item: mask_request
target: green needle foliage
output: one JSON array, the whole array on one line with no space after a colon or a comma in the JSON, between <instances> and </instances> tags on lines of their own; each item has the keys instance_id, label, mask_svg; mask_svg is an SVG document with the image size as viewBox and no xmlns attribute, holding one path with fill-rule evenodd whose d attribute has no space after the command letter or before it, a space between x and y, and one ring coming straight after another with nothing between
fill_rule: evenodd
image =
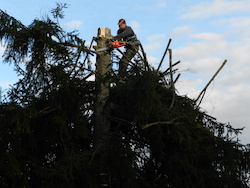
<instances>
[{"instance_id":1,"label":"green needle foliage","mask_svg":"<svg viewBox=\"0 0 250 188\"><path fill-rule=\"evenodd\" d=\"M57 18L63 18L62 9L67 6L58 4L57 8L52 11L55 22L49 18L41 20L36 19L29 26L25 26L19 21L0 10L0 38L6 47L4 58L5 62L14 64L16 72L20 75L20 79L9 91L0 105L0 187L85 187L96 188L105 180L109 187L118 188L158 187L184 188L239 187L249 187L249 145L241 145L237 137L243 129L236 129L228 124L219 123L196 106L194 101L184 96L177 95L172 84L166 82L164 76L157 71L151 70L145 70L138 65L129 69L126 79L121 82L114 75L110 74L110 78L113 83L107 103L111 108L109 117L110 129L103 142L98 148L93 147L93 139L96 87L95 82L86 80L92 69L89 61L85 61L89 53L82 40L74 32L66 33L57 22ZM74 48L69 46L79 46Z\"/></svg>"}]
</instances>

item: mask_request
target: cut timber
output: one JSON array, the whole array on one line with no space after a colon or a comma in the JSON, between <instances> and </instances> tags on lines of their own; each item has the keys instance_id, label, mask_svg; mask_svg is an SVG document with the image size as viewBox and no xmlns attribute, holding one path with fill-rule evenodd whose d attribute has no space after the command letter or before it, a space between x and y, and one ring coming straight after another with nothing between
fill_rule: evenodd
<instances>
[{"instance_id":1,"label":"cut timber","mask_svg":"<svg viewBox=\"0 0 250 188\"><path fill-rule=\"evenodd\" d=\"M111 30L110 29L105 27L102 27L98 29L98 38L104 38L102 37L106 38L110 38L111 36Z\"/></svg>"}]
</instances>

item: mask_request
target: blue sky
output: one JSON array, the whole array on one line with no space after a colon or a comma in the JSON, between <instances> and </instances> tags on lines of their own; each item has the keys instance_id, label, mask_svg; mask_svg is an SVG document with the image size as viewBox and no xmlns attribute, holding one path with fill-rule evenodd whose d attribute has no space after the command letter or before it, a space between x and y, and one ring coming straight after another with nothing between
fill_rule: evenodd
<instances>
[{"instance_id":1,"label":"blue sky","mask_svg":"<svg viewBox=\"0 0 250 188\"><path fill-rule=\"evenodd\" d=\"M196 98L200 92L223 62L226 58L228 62L207 90L205 97L202 102L201 107L220 122L229 123L235 127L246 127L241 137L242 143L250 143L250 116L248 108L250 105L250 73L250 0L244 0L142 0L110 1L97 0L93 1L75 0L62 1L36 0L8 0L1 3L1 10L6 11L10 15L21 21L24 25L29 25L34 18L40 18L48 14L51 9L55 7L55 2L70 4L65 11L65 19L60 22L67 30L72 30L76 29L80 32L80 37L88 42L96 35L98 27L107 27L111 29L113 35L115 35L117 30L117 21L121 18L126 19L128 24L133 28L144 47L151 65L157 67L162 56L169 39L173 38L170 47L173 51L173 62L181 60L181 64L177 65L181 76L176 85L178 91L180 95L187 95L191 98ZM4 91L7 88L17 80L15 73L10 65L0 63L0 85ZM163 65L163 69L168 66L167 57ZM2 55L4 49L0 46L0 55Z\"/></svg>"}]
</instances>

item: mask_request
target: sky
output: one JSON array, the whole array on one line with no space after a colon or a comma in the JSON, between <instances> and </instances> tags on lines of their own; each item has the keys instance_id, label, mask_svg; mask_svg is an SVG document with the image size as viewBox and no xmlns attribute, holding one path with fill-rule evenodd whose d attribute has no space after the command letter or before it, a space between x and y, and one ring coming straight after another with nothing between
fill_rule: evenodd
<instances>
[{"instance_id":1,"label":"sky","mask_svg":"<svg viewBox=\"0 0 250 188\"><path fill-rule=\"evenodd\" d=\"M177 93L183 96L187 95L189 98L196 99L201 91L206 85L225 60L227 60L226 64L213 81L208 88L200 106L208 114L216 118L220 123L228 123L235 128L240 128L245 127L239 138L244 145L250 143L250 114L247 109L250 105L250 22L250 0L143 0L109 1L97 0L93 1L81 0L56 1L46 0L9 0L1 2L1 10L5 11L11 16L19 20L25 25L30 25L35 18L41 18L50 14L50 10L56 7L56 2L61 3L68 3L68 8L64 11L65 17L60 23L65 29L70 31L75 29L79 31L79 36L88 44L97 33L98 27L106 27L111 29L112 35L116 35L117 29L117 23L120 18L124 18L128 25L132 27L143 46L151 65L157 68L170 38L172 39L170 46L173 52L173 62L182 61L176 68L181 75L176 84ZM12 65L2 63L2 59L0 57L0 86L3 92L18 80ZM165 70L168 66L168 55L167 55L160 70ZM0 56L2 56L4 48L0 46Z\"/></svg>"}]
</instances>

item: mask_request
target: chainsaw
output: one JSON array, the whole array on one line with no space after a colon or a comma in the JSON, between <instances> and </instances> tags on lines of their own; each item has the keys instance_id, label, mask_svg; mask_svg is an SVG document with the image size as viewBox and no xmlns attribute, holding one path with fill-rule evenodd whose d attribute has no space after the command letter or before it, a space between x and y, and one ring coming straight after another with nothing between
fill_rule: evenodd
<instances>
[{"instance_id":1,"label":"chainsaw","mask_svg":"<svg viewBox=\"0 0 250 188\"><path fill-rule=\"evenodd\" d=\"M125 46L127 43L126 41L109 41L107 45L107 47L97 49L95 52L100 52L110 50L112 50L119 47Z\"/></svg>"}]
</instances>

